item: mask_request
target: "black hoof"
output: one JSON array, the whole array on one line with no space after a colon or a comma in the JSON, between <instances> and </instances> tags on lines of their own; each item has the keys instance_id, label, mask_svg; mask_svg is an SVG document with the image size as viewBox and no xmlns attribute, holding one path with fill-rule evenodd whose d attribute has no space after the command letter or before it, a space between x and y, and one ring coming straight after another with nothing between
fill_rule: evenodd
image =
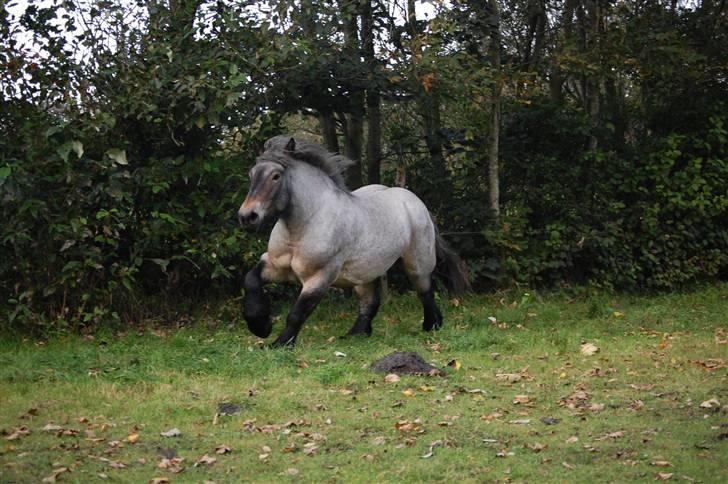
<instances>
[{"instance_id":1,"label":"black hoof","mask_svg":"<svg viewBox=\"0 0 728 484\"><path fill-rule=\"evenodd\" d=\"M270 316L263 316L261 317L245 317L249 330L255 335L261 338L265 338L270 336L273 327Z\"/></svg>"},{"instance_id":2,"label":"black hoof","mask_svg":"<svg viewBox=\"0 0 728 484\"><path fill-rule=\"evenodd\" d=\"M267 347L271 349L285 348L292 349L295 345L295 337L286 339L279 337L277 339L267 346Z\"/></svg>"},{"instance_id":3,"label":"black hoof","mask_svg":"<svg viewBox=\"0 0 728 484\"><path fill-rule=\"evenodd\" d=\"M437 330L441 329L441 328L443 324L442 319L437 319L433 321L424 321L423 324L423 330L428 332L430 331Z\"/></svg>"},{"instance_id":4,"label":"black hoof","mask_svg":"<svg viewBox=\"0 0 728 484\"><path fill-rule=\"evenodd\" d=\"M363 336L370 337L372 333L372 332L371 328L366 329L362 328L351 328L346 334L341 337L344 338L360 336Z\"/></svg>"}]
</instances>

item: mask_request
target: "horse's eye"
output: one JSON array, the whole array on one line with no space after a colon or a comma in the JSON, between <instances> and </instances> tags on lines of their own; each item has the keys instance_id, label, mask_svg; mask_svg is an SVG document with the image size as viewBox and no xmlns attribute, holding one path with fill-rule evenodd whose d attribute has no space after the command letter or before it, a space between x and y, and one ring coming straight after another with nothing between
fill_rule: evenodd
<instances>
[{"instance_id":1,"label":"horse's eye","mask_svg":"<svg viewBox=\"0 0 728 484\"><path fill-rule=\"evenodd\" d=\"M272 180L274 181L278 181L281 177L282 176L278 173L276 173L272 176Z\"/></svg>"}]
</instances>

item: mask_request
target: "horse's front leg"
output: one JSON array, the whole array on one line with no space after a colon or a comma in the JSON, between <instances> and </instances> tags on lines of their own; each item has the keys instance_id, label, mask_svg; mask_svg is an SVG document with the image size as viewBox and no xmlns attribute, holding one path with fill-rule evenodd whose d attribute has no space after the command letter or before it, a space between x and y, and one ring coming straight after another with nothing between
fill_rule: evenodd
<instances>
[{"instance_id":1,"label":"horse's front leg","mask_svg":"<svg viewBox=\"0 0 728 484\"><path fill-rule=\"evenodd\" d=\"M304 281L302 290L292 309L288 314L286 326L277 338L271 345L272 347L293 346L300 331L304 323L316 307L329 287L334 281L338 271L330 270L322 270Z\"/></svg>"},{"instance_id":2,"label":"horse's front leg","mask_svg":"<svg viewBox=\"0 0 728 484\"><path fill-rule=\"evenodd\" d=\"M276 268L269 260L268 253L265 253L255 267L246 274L244 284L245 292L243 306L243 315L251 332L262 339L268 337L272 330L271 312L269 299L264 289L264 285L270 282L290 280L292 276L289 268Z\"/></svg>"},{"instance_id":3,"label":"horse's front leg","mask_svg":"<svg viewBox=\"0 0 728 484\"><path fill-rule=\"evenodd\" d=\"M264 286L265 282L262 275L266 263L262 259L255 267L246 274L244 282L245 292L243 306L243 316L247 323L249 330L255 335L262 338L268 337L272 330L272 324L270 312L270 302L268 297L264 290Z\"/></svg>"}]
</instances>

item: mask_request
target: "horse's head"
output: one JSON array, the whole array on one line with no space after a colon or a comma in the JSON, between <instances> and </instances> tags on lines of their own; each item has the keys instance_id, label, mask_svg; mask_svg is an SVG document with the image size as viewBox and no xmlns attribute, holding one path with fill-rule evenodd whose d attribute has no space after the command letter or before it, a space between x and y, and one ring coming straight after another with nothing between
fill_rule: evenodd
<instances>
[{"instance_id":1,"label":"horse's head","mask_svg":"<svg viewBox=\"0 0 728 484\"><path fill-rule=\"evenodd\" d=\"M282 162L277 161L275 157L264 153L257 161L250 171L250 187L247 195L238 212L238 218L241 224L251 228L258 229L265 220L275 218L286 209L290 200L287 184L286 165ZM276 155L286 157L286 151L291 152L295 151L295 142L292 137L282 153L276 153Z\"/></svg>"}]
</instances>

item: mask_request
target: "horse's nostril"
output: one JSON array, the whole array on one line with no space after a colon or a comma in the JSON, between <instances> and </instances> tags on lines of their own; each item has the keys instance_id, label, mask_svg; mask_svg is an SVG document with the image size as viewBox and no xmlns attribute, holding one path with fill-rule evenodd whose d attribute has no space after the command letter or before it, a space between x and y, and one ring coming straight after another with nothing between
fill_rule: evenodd
<instances>
[{"instance_id":1,"label":"horse's nostril","mask_svg":"<svg viewBox=\"0 0 728 484\"><path fill-rule=\"evenodd\" d=\"M258 214L254 212L252 212L248 217L248 222L251 223L256 222L258 218Z\"/></svg>"}]
</instances>

